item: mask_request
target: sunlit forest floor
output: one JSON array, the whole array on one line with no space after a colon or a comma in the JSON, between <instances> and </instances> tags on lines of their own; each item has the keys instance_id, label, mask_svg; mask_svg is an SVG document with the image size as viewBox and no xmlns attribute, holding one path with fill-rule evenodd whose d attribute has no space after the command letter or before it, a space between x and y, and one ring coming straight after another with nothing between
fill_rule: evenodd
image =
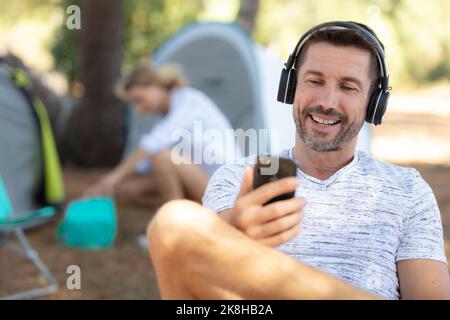
<instances>
[{"instance_id":1,"label":"sunlit forest floor","mask_svg":"<svg viewBox=\"0 0 450 320\"><path fill-rule=\"evenodd\" d=\"M59 217L52 223L29 232L29 240L56 277L61 287L57 293L44 297L50 299L159 299L159 292L156 284L154 272L146 251L137 245L136 237L144 232L147 224L154 214L156 207L146 209L118 206L119 231L115 244L112 248L102 251L89 251L66 248L56 243L54 234ZM445 244L447 257L450 257L450 161L445 160L446 155L438 152L446 145L441 141L450 141L450 120L446 115L429 117L394 112L386 117L384 125L376 128L373 132L373 146L375 156L403 165L417 168L434 191L440 208L444 227ZM21 257L2 249L0 253L0 295L10 293L42 284L43 279L39 276L31 264ZM80 196L84 188L103 174L105 170L84 170L73 168L66 168L64 172L69 200ZM66 267L73 264L81 267L82 290L67 290L66 285ZM423 163L423 153L429 153L430 163ZM411 140L413 136L421 136L424 140Z\"/></svg>"},{"instance_id":2,"label":"sunlit forest floor","mask_svg":"<svg viewBox=\"0 0 450 320\"><path fill-rule=\"evenodd\" d=\"M41 258L59 282L60 289L54 294L43 297L45 299L159 299L159 294L152 266L147 251L138 245L136 239L139 235L144 233L147 225L157 208L123 207L119 205L117 209L118 217L118 232L114 246L106 250L85 250L68 248L57 243L55 236L55 231L61 216L56 217L53 222L27 232L28 239ZM0 248L0 296L44 284L44 280L35 269L33 265L20 256ZM98 179L106 171L102 170L86 170L71 168L65 168L64 173L68 200L79 198L86 186ZM66 285L67 276L66 270L69 265L78 265L81 270L81 290L67 290Z\"/></svg>"}]
</instances>

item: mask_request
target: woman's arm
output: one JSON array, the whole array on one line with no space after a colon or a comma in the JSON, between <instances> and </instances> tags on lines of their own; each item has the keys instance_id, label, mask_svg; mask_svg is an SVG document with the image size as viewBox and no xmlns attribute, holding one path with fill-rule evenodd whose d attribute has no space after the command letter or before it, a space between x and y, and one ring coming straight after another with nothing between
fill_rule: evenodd
<instances>
[{"instance_id":1,"label":"woman's arm","mask_svg":"<svg viewBox=\"0 0 450 320\"><path fill-rule=\"evenodd\" d=\"M121 163L111 172L102 178L102 179L91 186L85 191L84 196L90 196L103 195L112 196L114 192L115 187L121 182L128 176L134 172L135 172L135 168L138 163L147 158L151 155L143 149L139 148L131 154L126 160Z\"/></svg>"}]
</instances>

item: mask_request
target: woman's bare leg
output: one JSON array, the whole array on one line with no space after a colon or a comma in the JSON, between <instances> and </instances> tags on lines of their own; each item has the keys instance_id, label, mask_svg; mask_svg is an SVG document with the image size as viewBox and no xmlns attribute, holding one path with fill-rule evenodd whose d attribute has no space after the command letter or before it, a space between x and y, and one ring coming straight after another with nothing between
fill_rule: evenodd
<instances>
[{"instance_id":1,"label":"woman's bare leg","mask_svg":"<svg viewBox=\"0 0 450 320\"><path fill-rule=\"evenodd\" d=\"M154 265L162 298L167 299L313 299L368 299L376 297L338 279L299 262L273 249L262 245L248 237L227 223L212 211L193 202L185 200L167 202L158 212L148 228L149 252Z\"/></svg>"},{"instance_id":2,"label":"woman's bare leg","mask_svg":"<svg viewBox=\"0 0 450 320\"><path fill-rule=\"evenodd\" d=\"M157 187L153 179L152 179L146 174L136 173L126 178L117 188L114 193L115 198L119 203L128 205L129 204L143 206L153 206L161 204L160 197Z\"/></svg>"},{"instance_id":3,"label":"woman's bare leg","mask_svg":"<svg viewBox=\"0 0 450 320\"><path fill-rule=\"evenodd\" d=\"M203 195L205 191L210 176L198 165L186 163L180 164L175 164L172 162L170 150L163 150L153 156L152 161L151 178L153 178L158 186L165 201L185 198L196 202L201 203Z\"/></svg>"},{"instance_id":4,"label":"woman's bare leg","mask_svg":"<svg viewBox=\"0 0 450 320\"><path fill-rule=\"evenodd\" d=\"M182 182L175 168L170 156L170 150L163 150L151 156L151 166L150 179L153 179L155 184L159 191L163 202L165 202L176 199L181 199L185 198Z\"/></svg>"},{"instance_id":5,"label":"woman's bare leg","mask_svg":"<svg viewBox=\"0 0 450 320\"><path fill-rule=\"evenodd\" d=\"M194 201L201 204L202 200L204 194L210 177L207 172L197 165L193 164L182 164L178 165L174 165L180 179L183 185L183 189L187 199Z\"/></svg>"}]
</instances>

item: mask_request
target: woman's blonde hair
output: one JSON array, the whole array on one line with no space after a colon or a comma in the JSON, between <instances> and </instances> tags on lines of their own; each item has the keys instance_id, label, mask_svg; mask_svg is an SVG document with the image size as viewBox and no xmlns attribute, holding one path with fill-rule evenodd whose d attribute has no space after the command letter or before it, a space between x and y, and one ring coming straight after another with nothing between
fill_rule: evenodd
<instances>
[{"instance_id":1,"label":"woman's blonde hair","mask_svg":"<svg viewBox=\"0 0 450 320\"><path fill-rule=\"evenodd\" d=\"M118 96L123 97L126 92L135 86L139 86L158 85L163 87L168 90L170 90L174 88L186 86L187 82L179 66L174 64L167 64L158 69L155 68L148 63L141 63L134 68L131 72L121 79L120 79L116 88L116 92Z\"/></svg>"}]
</instances>

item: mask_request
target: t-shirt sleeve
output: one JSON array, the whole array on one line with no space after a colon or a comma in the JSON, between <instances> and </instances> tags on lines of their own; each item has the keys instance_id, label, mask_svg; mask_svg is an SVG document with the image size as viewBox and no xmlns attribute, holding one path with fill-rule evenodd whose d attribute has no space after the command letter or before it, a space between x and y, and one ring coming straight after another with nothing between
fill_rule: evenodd
<instances>
[{"instance_id":1,"label":"t-shirt sleeve","mask_svg":"<svg viewBox=\"0 0 450 320\"><path fill-rule=\"evenodd\" d=\"M218 213L222 211L233 207L241 186L241 182L243 178L243 174L245 165L232 164L230 165L224 165L218 168L210 179L203 198L202 201L204 206Z\"/></svg>"},{"instance_id":2,"label":"t-shirt sleeve","mask_svg":"<svg viewBox=\"0 0 450 320\"><path fill-rule=\"evenodd\" d=\"M428 259L447 262L444 248L443 231L440 213L433 191L416 170L414 170L415 175L411 195L411 206L409 218L406 220L404 232L397 253L397 261L411 259Z\"/></svg>"}]
</instances>

